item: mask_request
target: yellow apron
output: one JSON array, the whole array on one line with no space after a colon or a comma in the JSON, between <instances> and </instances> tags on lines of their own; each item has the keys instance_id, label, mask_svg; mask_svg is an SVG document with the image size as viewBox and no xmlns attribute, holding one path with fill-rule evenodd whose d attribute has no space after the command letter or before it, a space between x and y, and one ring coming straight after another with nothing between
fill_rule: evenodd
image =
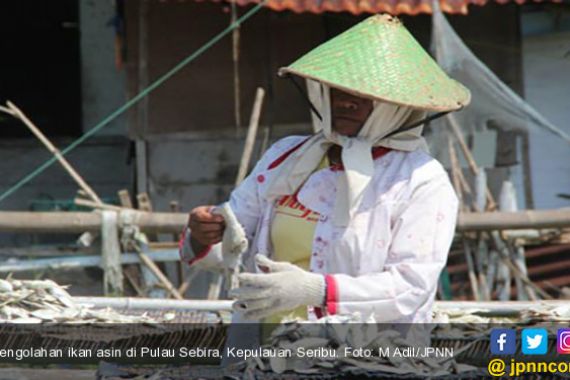
<instances>
[{"instance_id":1,"label":"yellow apron","mask_svg":"<svg viewBox=\"0 0 570 380\"><path fill-rule=\"evenodd\" d=\"M320 216L318 213L306 208L298 202L295 195L290 195L280 198L277 202L271 228L271 240L273 248L273 260L288 262L298 266L303 269L308 271L310 267L310 262L312 251L312 245L317 221ZM279 323L283 318L291 319L296 318L307 319L307 306L302 306L294 310L281 312L264 319L264 323ZM328 166L328 160L325 155L318 169L321 169ZM294 281L294 276L292 276L292 281Z\"/></svg>"}]
</instances>

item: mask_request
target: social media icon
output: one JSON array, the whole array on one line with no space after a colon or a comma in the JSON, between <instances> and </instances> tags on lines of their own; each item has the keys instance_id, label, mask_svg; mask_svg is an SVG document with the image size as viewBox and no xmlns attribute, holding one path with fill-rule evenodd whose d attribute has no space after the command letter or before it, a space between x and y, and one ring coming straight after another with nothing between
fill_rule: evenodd
<instances>
[{"instance_id":1,"label":"social media icon","mask_svg":"<svg viewBox=\"0 0 570 380\"><path fill-rule=\"evenodd\" d=\"M492 354L499 355L513 355L516 351L516 334L515 330L509 329L494 329L491 331L490 344L490 349Z\"/></svg>"},{"instance_id":2,"label":"social media icon","mask_svg":"<svg viewBox=\"0 0 570 380\"><path fill-rule=\"evenodd\" d=\"M548 349L548 333L546 329L540 328L530 328L526 329L523 329L521 336L522 344L522 353L530 355L543 355L547 353Z\"/></svg>"},{"instance_id":3,"label":"social media icon","mask_svg":"<svg viewBox=\"0 0 570 380\"><path fill-rule=\"evenodd\" d=\"M557 333L557 352L560 354L570 354L570 329L566 328L562 328L564 329L559 329Z\"/></svg>"}]
</instances>

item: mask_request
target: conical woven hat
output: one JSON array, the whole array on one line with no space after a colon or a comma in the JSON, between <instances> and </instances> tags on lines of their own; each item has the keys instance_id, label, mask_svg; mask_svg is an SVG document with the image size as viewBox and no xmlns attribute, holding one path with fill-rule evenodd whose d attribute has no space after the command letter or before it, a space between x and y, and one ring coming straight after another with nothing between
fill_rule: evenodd
<instances>
[{"instance_id":1,"label":"conical woven hat","mask_svg":"<svg viewBox=\"0 0 570 380\"><path fill-rule=\"evenodd\" d=\"M449 78L433 59L424 50L397 18L386 15L375 15L365 20L348 30L314 49L290 65L279 70L280 76L289 73L318 81L358 96L426 110L439 111L450 111L459 109L468 104L470 99L470 92L458 82Z\"/></svg>"}]
</instances>

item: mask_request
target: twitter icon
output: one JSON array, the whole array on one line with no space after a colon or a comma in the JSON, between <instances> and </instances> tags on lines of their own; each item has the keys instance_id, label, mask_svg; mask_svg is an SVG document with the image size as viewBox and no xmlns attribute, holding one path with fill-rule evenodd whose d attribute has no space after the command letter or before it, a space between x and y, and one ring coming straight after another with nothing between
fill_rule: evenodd
<instances>
[{"instance_id":1,"label":"twitter icon","mask_svg":"<svg viewBox=\"0 0 570 380\"><path fill-rule=\"evenodd\" d=\"M529 355L543 355L547 353L548 349L548 333L546 329L540 328L528 328L522 330L521 340L522 342L522 353Z\"/></svg>"}]
</instances>

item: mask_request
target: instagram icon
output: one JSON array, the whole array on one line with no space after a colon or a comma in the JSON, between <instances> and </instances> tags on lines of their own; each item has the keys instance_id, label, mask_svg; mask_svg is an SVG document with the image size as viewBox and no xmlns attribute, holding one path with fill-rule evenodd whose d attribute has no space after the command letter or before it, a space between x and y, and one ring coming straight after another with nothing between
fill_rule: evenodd
<instances>
[{"instance_id":1,"label":"instagram icon","mask_svg":"<svg viewBox=\"0 0 570 380\"><path fill-rule=\"evenodd\" d=\"M570 354L570 329L565 328L567 329L559 329L557 335L557 352L560 354Z\"/></svg>"}]
</instances>

